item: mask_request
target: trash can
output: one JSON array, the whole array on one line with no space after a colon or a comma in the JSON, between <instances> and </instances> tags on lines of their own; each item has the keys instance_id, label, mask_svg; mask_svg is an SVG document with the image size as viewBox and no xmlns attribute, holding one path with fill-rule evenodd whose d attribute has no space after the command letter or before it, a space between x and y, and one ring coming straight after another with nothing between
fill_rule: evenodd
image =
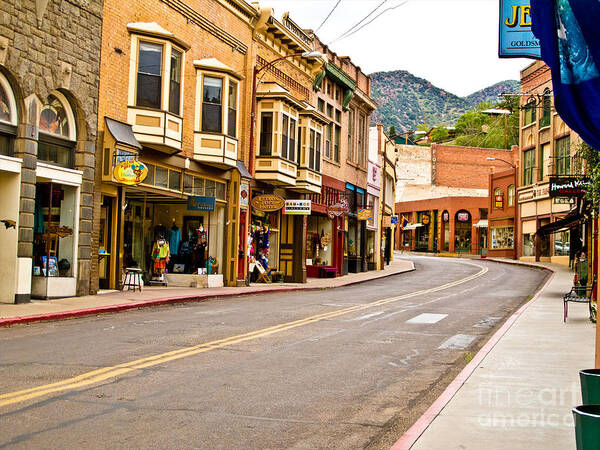
<instances>
[{"instance_id":1,"label":"trash can","mask_svg":"<svg viewBox=\"0 0 600 450\"><path fill-rule=\"evenodd\" d=\"M580 377L582 396L582 403L585 405L600 405L600 369L588 369L579 371Z\"/></svg>"},{"instance_id":2,"label":"trash can","mask_svg":"<svg viewBox=\"0 0 600 450\"><path fill-rule=\"evenodd\" d=\"M582 405L572 409L574 417L576 440L576 446L577 450L597 450L600 442L600 405Z\"/></svg>"}]
</instances>

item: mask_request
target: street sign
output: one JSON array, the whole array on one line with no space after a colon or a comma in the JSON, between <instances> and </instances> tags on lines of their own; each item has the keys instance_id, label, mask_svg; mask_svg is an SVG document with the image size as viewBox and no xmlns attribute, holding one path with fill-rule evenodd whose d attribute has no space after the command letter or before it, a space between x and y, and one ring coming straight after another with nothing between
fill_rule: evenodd
<instances>
[{"instance_id":1,"label":"street sign","mask_svg":"<svg viewBox=\"0 0 600 450\"><path fill-rule=\"evenodd\" d=\"M391 216L391 224L393 225L397 225L399 223L399 219L398 215L395 215Z\"/></svg>"}]
</instances>

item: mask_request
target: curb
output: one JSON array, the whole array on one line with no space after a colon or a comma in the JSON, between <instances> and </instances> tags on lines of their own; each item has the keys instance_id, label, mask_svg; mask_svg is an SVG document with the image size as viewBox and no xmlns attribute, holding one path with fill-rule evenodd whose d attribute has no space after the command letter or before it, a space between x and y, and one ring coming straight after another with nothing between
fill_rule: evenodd
<instances>
[{"instance_id":1,"label":"curb","mask_svg":"<svg viewBox=\"0 0 600 450\"><path fill-rule=\"evenodd\" d=\"M489 261L518 265L525 265L531 267L550 271L551 275L541 289L528 301L509 317L501 327L485 344L477 353L473 358L447 387L444 391L422 415L402 436L391 448L391 450L409 450L421 436L451 400L479 365L524 312L541 294L548 286L556 275L555 271L547 267L520 262L520 263L492 259Z\"/></svg>"},{"instance_id":2,"label":"curb","mask_svg":"<svg viewBox=\"0 0 600 450\"><path fill-rule=\"evenodd\" d=\"M273 289L259 289L247 292L196 295L172 297L166 297L142 301L66 311L0 319L0 328L5 327L36 322L62 320L66 319L119 312L134 309L139 309L151 307L204 301L210 299L236 297L236 296L299 291L313 291L331 289L350 286L406 273L415 271L414 263L412 263L412 268L393 273L383 274L367 279L352 281L336 286L314 287L285 287Z\"/></svg>"}]
</instances>

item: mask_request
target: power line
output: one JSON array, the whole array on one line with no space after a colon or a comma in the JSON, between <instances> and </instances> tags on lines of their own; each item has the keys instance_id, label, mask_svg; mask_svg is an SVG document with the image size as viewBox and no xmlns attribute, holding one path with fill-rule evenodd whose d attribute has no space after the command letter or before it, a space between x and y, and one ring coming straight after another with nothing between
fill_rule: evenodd
<instances>
[{"instance_id":1,"label":"power line","mask_svg":"<svg viewBox=\"0 0 600 450\"><path fill-rule=\"evenodd\" d=\"M337 2L329 13L325 18L322 23L318 26L314 33L316 34L330 17L336 9L341 2L343 0L338 0Z\"/></svg>"},{"instance_id":2,"label":"power line","mask_svg":"<svg viewBox=\"0 0 600 450\"><path fill-rule=\"evenodd\" d=\"M395 6L387 8L380 13L368 22L364 24L359 28L346 35L341 37L336 40L337 41L347 38L356 33L374 21L382 15L387 12L402 6L408 2L408 0L406 0L401 3Z\"/></svg>"},{"instance_id":3,"label":"power line","mask_svg":"<svg viewBox=\"0 0 600 450\"><path fill-rule=\"evenodd\" d=\"M347 30L340 36L329 43L328 45L330 45L335 42L341 39L351 32L357 27L359 26L373 14L384 4L390 0L384 0L378 4L370 13L358 22L352 26Z\"/></svg>"}]
</instances>

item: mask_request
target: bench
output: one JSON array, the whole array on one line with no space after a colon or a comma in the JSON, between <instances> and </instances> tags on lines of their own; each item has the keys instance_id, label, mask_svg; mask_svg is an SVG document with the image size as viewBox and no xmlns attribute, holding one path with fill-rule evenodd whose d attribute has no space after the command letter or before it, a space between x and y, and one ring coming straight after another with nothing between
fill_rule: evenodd
<instances>
[{"instance_id":1,"label":"bench","mask_svg":"<svg viewBox=\"0 0 600 450\"><path fill-rule=\"evenodd\" d=\"M564 322L566 322L568 315L568 302L583 303L587 303L590 313L590 318L592 315L591 301L596 282L596 278L594 277L591 285L581 286L573 286L569 292L563 296L564 306Z\"/></svg>"},{"instance_id":2,"label":"bench","mask_svg":"<svg viewBox=\"0 0 600 450\"><path fill-rule=\"evenodd\" d=\"M337 268L332 266L322 266L320 267L319 268L319 278L335 278L337 274Z\"/></svg>"}]
</instances>

